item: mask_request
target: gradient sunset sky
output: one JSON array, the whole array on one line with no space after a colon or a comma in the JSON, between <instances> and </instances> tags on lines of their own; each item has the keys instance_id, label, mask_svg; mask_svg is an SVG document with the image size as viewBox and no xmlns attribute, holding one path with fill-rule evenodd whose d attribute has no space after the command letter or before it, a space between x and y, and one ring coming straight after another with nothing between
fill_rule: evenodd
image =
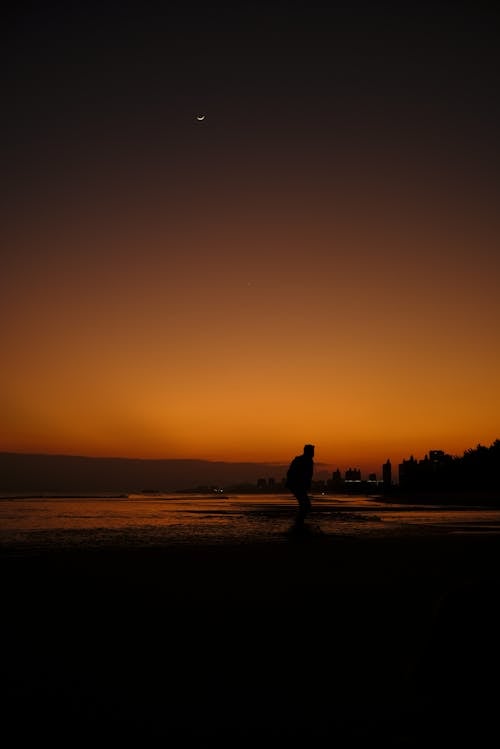
<instances>
[{"instance_id":1,"label":"gradient sunset sky","mask_svg":"<svg viewBox=\"0 0 500 749\"><path fill-rule=\"evenodd\" d=\"M442 448L453 455L500 437L499 80L499 17L492 5L424 3L70 3L25 3L10 12L5 25L2 142L1 392L0 450L108 456L286 462L308 442L315 443L318 463L380 472L380 464Z\"/></svg>"}]
</instances>

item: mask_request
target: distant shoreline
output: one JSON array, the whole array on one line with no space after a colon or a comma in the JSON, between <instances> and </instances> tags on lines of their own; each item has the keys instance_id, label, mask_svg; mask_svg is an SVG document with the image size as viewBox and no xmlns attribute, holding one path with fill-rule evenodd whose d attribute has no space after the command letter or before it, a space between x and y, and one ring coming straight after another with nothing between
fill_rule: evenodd
<instances>
[{"instance_id":1,"label":"distant shoreline","mask_svg":"<svg viewBox=\"0 0 500 749\"><path fill-rule=\"evenodd\" d=\"M335 497L349 499L359 497L363 497L389 505L438 506L463 507L464 509L481 507L490 508L500 507L500 491L479 491L463 490L447 491L403 490L395 488L389 492L372 493L347 491L327 492L323 494L311 493L312 501L320 503L324 499ZM166 499L179 497L221 500L237 497L259 497L272 499L278 497L288 496L292 502L294 498L286 491L263 492L256 489L252 491L229 491L222 493L205 493L194 490L136 491L115 493L101 492L76 493L70 492L37 492L0 494L0 501L28 500L88 499Z\"/></svg>"},{"instance_id":2,"label":"distant shoreline","mask_svg":"<svg viewBox=\"0 0 500 749\"><path fill-rule=\"evenodd\" d=\"M397 488L380 496L382 500L389 503L416 504L436 504L445 505L452 504L476 507L481 506L500 506L500 491L490 490L416 490L418 489L406 490Z\"/></svg>"},{"instance_id":3,"label":"distant shoreline","mask_svg":"<svg viewBox=\"0 0 500 749\"><path fill-rule=\"evenodd\" d=\"M42 499L117 499L119 498L124 499L129 498L129 494L125 493L117 494L109 494L105 492L88 494L58 493L49 493L39 492L41 493L20 494L0 496L0 501L19 500Z\"/></svg>"}]
</instances>

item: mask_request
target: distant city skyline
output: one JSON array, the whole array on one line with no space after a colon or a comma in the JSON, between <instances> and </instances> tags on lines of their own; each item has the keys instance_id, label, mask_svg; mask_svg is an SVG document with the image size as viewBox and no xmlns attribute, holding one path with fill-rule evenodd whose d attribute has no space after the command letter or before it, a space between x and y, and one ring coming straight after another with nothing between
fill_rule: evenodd
<instances>
[{"instance_id":1,"label":"distant city skyline","mask_svg":"<svg viewBox=\"0 0 500 749\"><path fill-rule=\"evenodd\" d=\"M296 452L292 452L281 460L232 460L191 457L156 456L152 457L111 454L107 455L94 455L77 452L17 450L0 450L0 454L24 455L45 456L51 458L64 457L86 460L119 461L151 463L169 462L187 465L191 464L234 465L258 465L266 468L266 478L272 477L279 481L281 476L272 473L278 466L283 472L295 454L301 452L303 445L296 446ZM489 446L494 440L487 441L481 440L477 443L465 445L462 449L454 452L433 448L428 448L422 451L410 450L403 454L400 449L395 457L388 454L378 463L374 461L367 462L348 458L344 460L334 461L322 460L315 457L315 476L324 479L328 478L338 470L343 478L346 472L353 471L359 471L362 477L366 479L371 474L376 474L378 480L382 478L384 465L388 462L392 465L393 476L400 464L411 458L417 461L424 460L430 453L439 452L455 457L461 457L465 451L475 448L479 444ZM318 449L316 444L316 454Z\"/></svg>"},{"instance_id":2,"label":"distant city skyline","mask_svg":"<svg viewBox=\"0 0 500 749\"><path fill-rule=\"evenodd\" d=\"M282 485L289 463L222 462L186 459L158 459L96 458L80 456L0 452L0 493L19 490L40 491L77 491L86 487L88 491L138 491L146 489L165 490L194 489L202 485L223 487L247 484L272 483L274 488ZM399 461L388 458L373 471L366 472L353 462L346 466L337 466L333 468L322 462L315 462L314 482L375 482L386 485L399 484L400 470L404 468L403 477L425 475L426 466L433 464L444 466L458 462L465 457L469 460L475 456L492 455L495 461L499 454L499 441L495 440L491 445L479 445L470 447L455 456L440 450L431 450L416 458L412 452Z\"/></svg>"}]
</instances>

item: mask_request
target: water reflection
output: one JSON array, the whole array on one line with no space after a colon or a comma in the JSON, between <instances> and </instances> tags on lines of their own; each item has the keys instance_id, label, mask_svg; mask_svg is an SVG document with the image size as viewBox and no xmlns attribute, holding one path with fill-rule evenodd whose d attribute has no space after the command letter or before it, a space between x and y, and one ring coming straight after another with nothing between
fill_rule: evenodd
<instances>
[{"instance_id":1,"label":"water reflection","mask_svg":"<svg viewBox=\"0 0 500 749\"><path fill-rule=\"evenodd\" d=\"M242 543L285 540L295 516L296 502L288 495L244 495L232 497L168 494L155 496L143 495L115 498L104 497L78 498L63 497L51 498L38 497L0 500L0 539L2 543L27 546L101 544L116 543L134 545L148 545L231 541ZM383 503L380 498L343 496L318 496L313 500L314 511L308 523L309 530L327 537L337 536L472 533L500 533L500 510L480 508L469 509L438 506L412 506Z\"/></svg>"}]
</instances>

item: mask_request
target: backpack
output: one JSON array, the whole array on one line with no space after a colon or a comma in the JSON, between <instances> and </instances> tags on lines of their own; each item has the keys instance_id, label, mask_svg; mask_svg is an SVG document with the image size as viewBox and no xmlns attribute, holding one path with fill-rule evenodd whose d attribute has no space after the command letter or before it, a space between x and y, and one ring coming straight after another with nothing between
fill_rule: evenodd
<instances>
[{"instance_id":1,"label":"backpack","mask_svg":"<svg viewBox=\"0 0 500 749\"><path fill-rule=\"evenodd\" d=\"M285 485L286 488L292 489L296 487L298 482L300 483L301 474L300 465L300 461L299 457L295 457L292 461L287 471Z\"/></svg>"}]
</instances>

